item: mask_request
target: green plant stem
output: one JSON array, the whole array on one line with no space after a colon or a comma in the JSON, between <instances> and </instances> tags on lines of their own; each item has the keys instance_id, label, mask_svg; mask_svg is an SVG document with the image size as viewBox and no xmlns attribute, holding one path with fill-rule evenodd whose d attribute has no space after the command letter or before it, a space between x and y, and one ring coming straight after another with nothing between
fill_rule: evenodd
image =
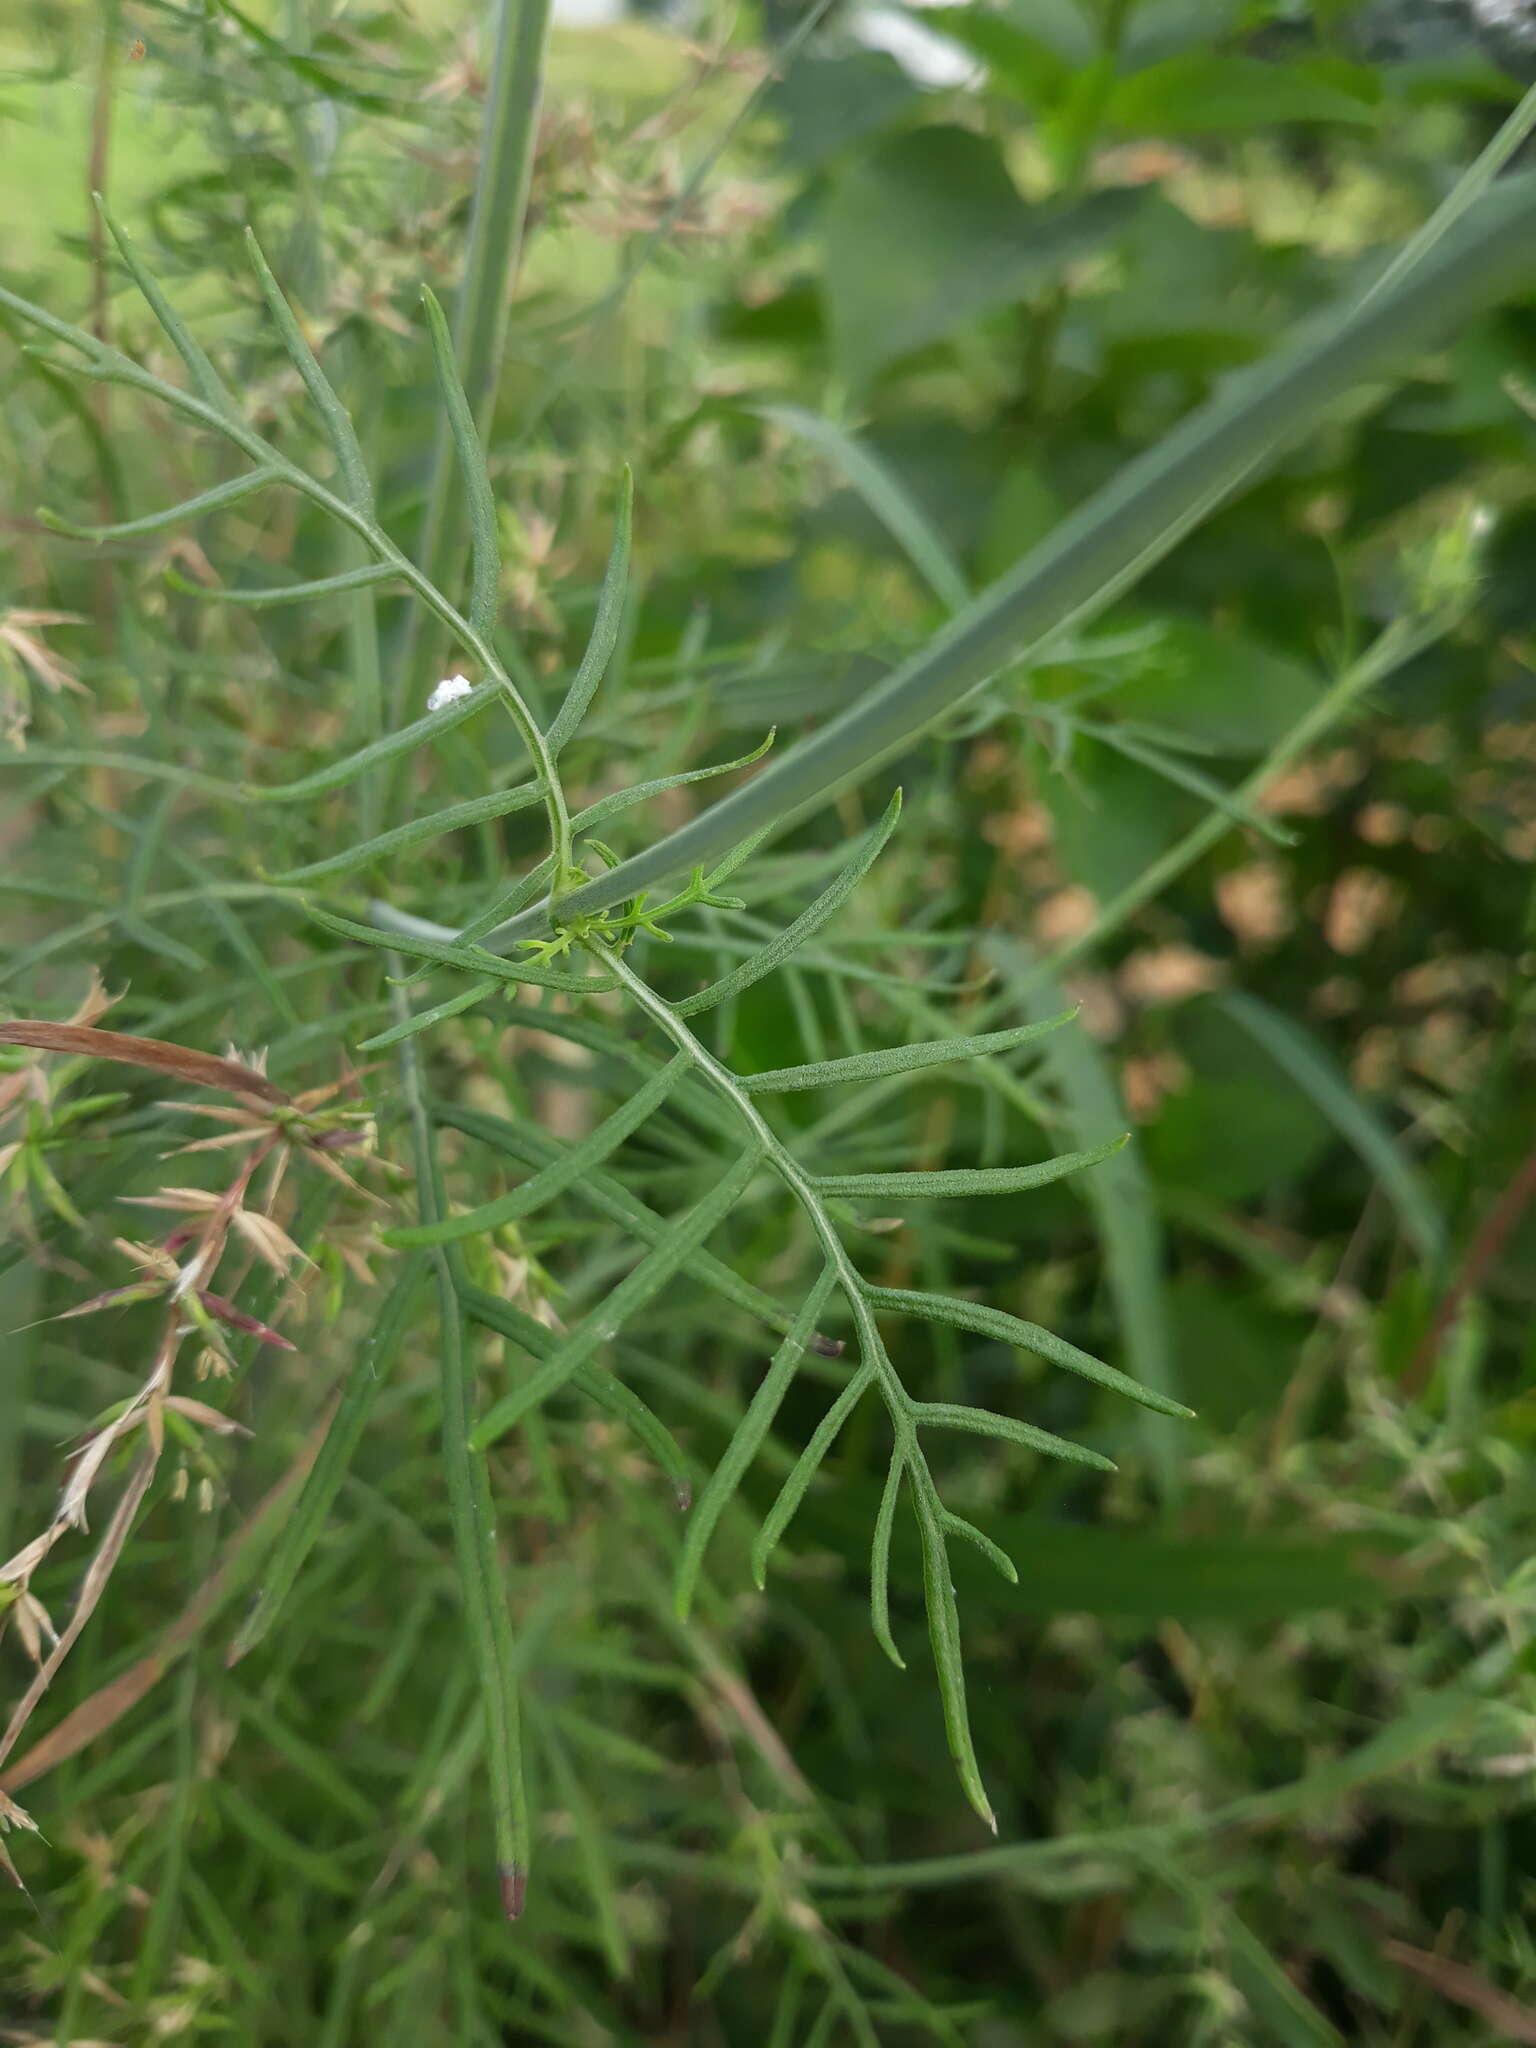
<instances>
[{"instance_id":1,"label":"green plant stem","mask_svg":"<svg viewBox=\"0 0 1536 2048\"><path fill-rule=\"evenodd\" d=\"M509 1919L520 1915L529 1861L530 1827L520 1748L520 1723L510 1619L494 1528L494 1510L485 1460L468 1448L473 1422L472 1364L465 1338L465 1315L450 1256L436 1246L427 1255L435 1279L439 1305L442 1454L464 1610L479 1680L502 1903ZM399 1050L401 1081L408 1112L420 1221L435 1224L447 1213L415 1040L405 1040ZM408 1014L404 991L397 985L391 995L398 1019ZM403 963L392 957L392 974L403 974Z\"/></svg>"},{"instance_id":2,"label":"green plant stem","mask_svg":"<svg viewBox=\"0 0 1536 2048\"><path fill-rule=\"evenodd\" d=\"M1468 170L1459 178L1449 194L1396 255L1370 289L1370 296L1389 290L1420 261L1491 184L1536 129L1536 85L1532 86Z\"/></svg>"},{"instance_id":3,"label":"green plant stem","mask_svg":"<svg viewBox=\"0 0 1536 2048\"><path fill-rule=\"evenodd\" d=\"M86 196L90 197L107 192L112 130L113 89L122 29L120 0L103 0L99 10L101 38L92 115ZM94 206L91 212L90 243L92 267L92 320L95 337L104 344L110 337L110 290L106 264L106 228Z\"/></svg>"},{"instance_id":4,"label":"green plant stem","mask_svg":"<svg viewBox=\"0 0 1536 2048\"><path fill-rule=\"evenodd\" d=\"M1071 136L1070 151L1054 194L1059 201L1079 199L1088 188L1089 176L1102 128L1107 93L1117 74L1131 0L1108 0L1099 29L1099 54L1092 73L1100 81ZM1020 409L1034 421L1046 421L1061 330L1072 297L1069 283L1063 278L1052 285L1032 312L1026 337Z\"/></svg>"},{"instance_id":5,"label":"green plant stem","mask_svg":"<svg viewBox=\"0 0 1536 2048\"><path fill-rule=\"evenodd\" d=\"M510 308L526 225L552 0L499 0L494 61L480 138L478 167L463 278L454 309L453 344L462 382L481 445L488 447ZM465 530L463 508L457 491L454 440L446 422L438 432L422 523L419 558L430 582L446 589L457 571ZM392 710L399 719L415 663L420 614L408 613L396 651Z\"/></svg>"}]
</instances>

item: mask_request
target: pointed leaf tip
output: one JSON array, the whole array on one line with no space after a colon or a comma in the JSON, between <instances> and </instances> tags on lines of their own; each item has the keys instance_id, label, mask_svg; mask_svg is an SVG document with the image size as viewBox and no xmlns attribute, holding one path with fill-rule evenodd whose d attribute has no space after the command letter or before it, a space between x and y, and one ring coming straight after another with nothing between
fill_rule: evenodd
<instances>
[{"instance_id":1,"label":"pointed leaf tip","mask_svg":"<svg viewBox=\"0 0 1536 2048\"><path fill-rule=\"evenodd\" d=\"M505 1918L509 1921L516 1921L522 1916L525 1903L527 1875L523 1867L517 1864L501 1865L498 1873L501 1902Z\"/></svg>"}]
</instances>

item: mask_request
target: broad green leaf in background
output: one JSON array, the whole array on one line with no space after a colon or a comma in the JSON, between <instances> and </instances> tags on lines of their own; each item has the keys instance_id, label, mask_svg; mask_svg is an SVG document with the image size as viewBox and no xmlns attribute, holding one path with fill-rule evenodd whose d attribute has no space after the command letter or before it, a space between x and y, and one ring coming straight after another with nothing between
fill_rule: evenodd
<instances>
[{"instance_id":1,"label":"broad green leaf in background","mask_svg":"<svg viewBox=\"0 0 1536 2048\"><path fill-rule=\"evenodd\" d=\"M1119 46L1120 67L1129 73L1159 63L1195 46L1214 44L1234 29L1240 28L1249 11L1242 0L1141 0L1128 10Z\"/></svg>"},{"instance_id":2,"label":"broad green leaf in background","mask_svg":"<svg viewBox=\"0 0 1536 2048\"><path fill-rule=\"evenodd\" d=\"M1301 1093L1276 1085L1274 1075L1254 1070L1232 1073L1202 1073L1199 1086L1170 1094L1146 1135L1146 1151L1159 1180L1174 1188L1220 1201L1239 1202L1257 1199L1297 1180L1316 1166L1329 1148L1330 1125Z\"/></svg>"},{"instance_id":3,"label":"broad green leaf in background","mask_svg":"<svg viewBox=\"0 0 1536 2048\"><path fill-rule=\"evenodd\" d=\"M926 9L924 25L965 49L985 64L992 82L1039 114L1051 109L1070 84L1074 68L1046 37L1009 15L985 4Z\"/></svg>"},{"instance_id":4,"label":"broad green leaf in background","mask_svg":"<svg viewBox=\"0 0 1536 2048\"><path fill-rule=\"evenodd\" d=\"M1183 734L1231 756L1262 753L1303 717L1322 695L1322 684L1305 665L1249 636L1229 633L1192 618L1167 617L1132 671L1096 700L1096 707Z\"/></svg>"},{"instance_id":5,"label":"broad green leaf in background","mask_svg":"<svg viewBox=\"0 0 1536 2048\"><path fill-rule=\"evenodd\" d=\"M1063 513L1059 497L1039 465L1015 463L1004 473L986 513L979 540L977 578L984 583L994 580L1044 540Z\"/></svg>"},{"instance_id":6,"label":"broad green leaf in background","mask_svg":"<svg viewBox=\"0 0 1536 2048\"><path fill-rule=\"evenodd\" d=\"M1347 73L1354 90L1342 83L1338 69L1222 53L1189 52L1122 78L1109 96L1107 114L1113 126L1138 134L1185 135L1272 127L1285 122L1372 125L1376 118L1370 73Z\"/></svg>"},{"instance_id":7,"label":"broad green leaf in background","mask_svg":"<svg viewBox=\"0 0 1536 2048\"><path fill-rule=\"evenodd\" d=\"M1129 1628L1153 1628L1169 1618L1192 1626L1260 1627L1310 1613L1379 1611L1402 1597L1405 1580L1417 1586L1428 1582L1402 1558L1411 1540L1317 1535L1292 1524L1260 1531L1227 1524L1197 1535L1056 1520L1044 1513L988 1511L987 1534L1021 1566L1016 1586L964 1562L963 1606L972 1615L1088 1615ZM811 1489L798 1511L802 1552L810 1544L854 1556L874 1517L877 1486L869 1474L856 1487ZM919 1544L916 1530L902 1517L894 1529L892 1589L895 1601L911 1597Z\"/></svg>"},{"instance_id":8,"label":"broad green leaf in background","mask_svg":"<svg viewBox=\"0 0 1536 2048\"><path fill-rule=\"evenodd\" d=\"M1149 190L1133 236L1127 238L1117 260L1114 291L1099 295L1094 304L1094 321L1119 373L1139 383L1153 366L1209 377L1257 358L1327 285L1328 269L1320 255L1306 245L1262 243L1243 225L1213 226L1196 220L1164 193Z\"/></svg>"},{"instance_id":9,"label":"broad green leaf in background","mask_svg":"<svg viewBox=\"0 0 1536 2048\"><path fill-rule=\"evenodd\" d=\"M1350 1540L1300 1541L1237 1532L1213 1538L1163 1537L1150 1530L1054 1524L1036 1515L991 1515L988 1526L995 1541L1024 1565L1017 1588L996 1588L979 1572L966 1590L967 1603L1004 1606L1036 1615L1078 1613L1150 1625L1171 1617L1189 1622L1264 1623L1307 1612L1379 1608L1395 1597L1388 1577L1369 1567L1380 1560L1368 1547Z\"/></svg>"},{"instance_id":10,"label":"broad green leaf in background","mask_svg":"<svg viewBox=\"0 0 1536 2048\"><path fill-rule=\"evenodd\" d=\"M1266 1299L1266 1290L1245 1276L1223 1271L1216 1277L1185 1270L1167 1286L1165 1300L1178 1360L1181 1390L1208 1432L1219 1439L1254 1415L1273 1415L1293 1372L1310 1327L1305 1316L1273 1307Z\"/></svg>"},{"instance_id":11,"label":"broad green leaf in background","mask_svg":"<svg viewBox=\"0 0 1536 2048\"><path fill-rule=\"evenodd\" d=\"M1381 1116L1357 1093L1324 1046L1306 1029L1256 997L1233 990L1214 998L1217 1007L1262 1046L1339 1132L1373 1174L1419 1254L1428 1261L1438 1260L1444 1250L1445 1226L1431 1188Z\"/></svg>"},{"instance_id":12,"label":"broad green leaf in background","mask_svg":"<svg viewBox=\"0 0 1536 2048\"><path fill-rule=\"evenodd\" d=\"M861 155L837 179L827 208L825 281L835 357L843 373L857 385L900 356L944 338L983 314L1017 301L1030 287L1076 258L1103 247L1132 218L1140 195L1130 191L1102 191L1075 202L1031 207L1020 195L996 146L967 129L933 126L893 137Z\"/></svg>"},{"instance_id":13,"label":"broad green leaf in background","mask_svg":"<svg viewBox=\"0 0 1536 2048\"><path fill-rule=\"evenodd\" d=\"M1055 846L1065 871L1102 901L1111 901L1149 866L1172 840L1190 807L1178 788L1140 763L1123 757L1102 741L1083 736L1074 740L1061 772L1040 771L1037 785L1053 820Z\"/></svg>"},{"instance_id":14,"label":"broad green leaf in background","mask_svg":"<svg viewBox=\"0 0 1536 2048\"><path fill-rule=\"evenodd\" d=\"M1003 10L1010 21L1021 23L1066 65L1072 69L1087 67L1101 51L1102 32L1097 9L1089 0L1011 0Z\"/></svg>"},{"instance_id":15,"label":"broad green leaf in background","mask_svg":"<svg viewBox=\"0 0 1536 2048\"><path fill-rule=\"evenodd\" d=\"M1131 1376L1143 1385L1173 1400L1183 1394L1169 1331L1163 1279L1164 1239L1139 1140L1133 1133L1118 1152L1075 1184L1096 1215L1103 1252L1104 1272ZM1129 1122L1120 1089L1107 1059L1087 1033L1081 1029L1054 1033L1044 1042L1043 1057L1064 1105L1071 1142L1085 1147L1128 1132ZM1062 1003L1060 991L1039 976L1027 950L1015 940L993 937L985 948L1030 1015L1040 1019L1057 1013ZM1179 1482L1180 1442L1177 1427L1158 1415L1144 1414L1137 1424L1150 1450L1164 1495L1173 1494Z\"/></svg>"},{"instance_id":16,"label":"broad green leaf in background","mask_svg":"<svg viewBox=\"0 0 1536 2048\"><path fill-rule=\"evenodd\" d=\"M808 169L853 148L865 138L884 128L921 97L917 88L893 57L883 52L863 50L840 54L806 53L774 87L767 99L768 110L783 122L783 153L795 165Z\"/></svg>"}]
</instances>

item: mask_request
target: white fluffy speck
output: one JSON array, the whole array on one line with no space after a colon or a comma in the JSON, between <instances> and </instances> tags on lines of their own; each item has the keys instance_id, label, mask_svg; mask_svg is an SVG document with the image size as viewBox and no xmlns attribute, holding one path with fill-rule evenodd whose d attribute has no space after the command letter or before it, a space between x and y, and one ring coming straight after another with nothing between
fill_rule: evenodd
<instances>
[{"instance_id":1,"label":"white fluffy speck","mask_svg":"<svg viewBox=\"0 0 1536 2048\"><path fill-rule=\"evenodd\" d=\"M1475 20L1484 28L1503 31L1517 41L1528 44L1536 40L1536 22L1528 0L1472 0L1471 12Z\"/></svg>"},{"instance_id":2,"label":"white fluffy speck","mask_svg":"<svg viewBox=\"0 0 1536 2048\"><path fill-rule=\"evenodd\" d=\"M891 55L912 80L921 87L931 89L974 86L983 73L982 65L952 42L924 27L913 15L927 8L956 4L958 0L922 0L917 11L883 6L863 6L854 11L852 36L865 47Z\"/></svg>"},{"instance_id":3,"label":"white fluffy speck","mask_svg":"<svg viewBox=\"0 0 1536 2048\"><path fill-rule=\"evenodd\" d=\"M456 674L440 681L433 689L427 701L427 711L436 711L469 695L474 687L464 674Z\"/></svg>"}]
</instances>

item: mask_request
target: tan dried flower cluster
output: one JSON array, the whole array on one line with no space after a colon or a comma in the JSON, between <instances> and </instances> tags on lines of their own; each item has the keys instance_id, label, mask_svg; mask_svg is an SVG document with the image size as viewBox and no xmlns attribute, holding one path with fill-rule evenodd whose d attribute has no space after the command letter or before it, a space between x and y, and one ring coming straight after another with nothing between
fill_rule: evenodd
<instances>
[{"instance_id":1,"label":"tan dried flower cluster","mask_svg":"<svg viewBox=\"0 0 1536 2048\"><path fill-rule=\"evenodd\" d=\"M283 1276L309 1261L276 1216L289 1163L299 1157L368 1201L376 1200L338 1162L342 1150L371 1156L374 1136L367 1111L330 1106L352 1077L292 1097L267 1079L261 1061L215 1056L166 1041L103 1030L95 1022L112 1003L98 980L70 1021L24 1020L0 1026L0 1043L146 1068L235 1097L233 1104L173 1103L228 1127L177 1149L179 1155L226 1150L237 1155L234 1174L222 1191L172 1184L130 1202L174 1213L178 1222L156 1243L117 1237L113 1246L137 1269L135 1278L64 1310L61 1321L132 1303L158 1302L163 1313L149 1369L133 1396L100 1419L72 1455L50 1522L0 1566L0 1627L10 1623L36 1671L0 1737L2 1764L101 1597L160 1462L169 1414L191 1428L229 1436L242 1427L210 1404L174 1390L177 1362L194 1346L197 1378L226 1376L233 1368L227 1333L234 1330L281 1349L294 1348L282 1334L212 1288L221 1266L232 1251ZM67 1531L87 1532L90 1497L116 1451L132 1442L139 1449L64 1629L58 1630L31 1588L32 1577ZM40 1061L31 1060L0 1079L0 1114L51 1107L50 1083ZM34 1120L26 1134L0 1147L0 1171L28 1158L28 1180L67 1219L74 1213L61 1188L62 1208L36 1170L41 1148ZM0 1793L0 1828L32 1824L19 1806Z\"/></svg>"},{"instance_id":2,"label":"tan dried flower cluster","mask_svg":"<svg viewBox=\"0 0 1536 2048\"><path fill-rule=\"evenodd\" d=\"M29 682L34 680L55 693L66 690L86 694L74 670L44 641L43 632L55 626L84 623L78 614L44 610L11 608L0 612L0 684L0 739L17 750L23 749L29 721Z\"/></svg>"}]
</instances>

